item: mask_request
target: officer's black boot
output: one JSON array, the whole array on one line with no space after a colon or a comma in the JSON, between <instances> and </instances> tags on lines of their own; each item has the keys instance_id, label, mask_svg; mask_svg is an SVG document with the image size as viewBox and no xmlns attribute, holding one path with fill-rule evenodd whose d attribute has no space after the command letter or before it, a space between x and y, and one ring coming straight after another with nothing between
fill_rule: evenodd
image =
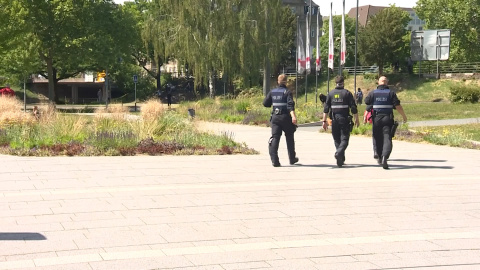
<instances>
[{"instance_id":1,"label":"officer's black boot","mask_svg":"<svg viewBox=\"0 0 480 270\"><path fill-rule=\"evenodd\" d=\"M341 155L337 154L335 154L336 162L338 167L342 167L344 165L345 157Z\"/></svg>"},{"instance_id":2,"label":"officer's black boot","mask_svg":"<svg viewBox=\"0 0 480 270\"><path fill-rule=\"evenodd\" d=\"M387 157L383 156L382 159L382 165L383 169L389 169L387 161Z\"/></svg>"},{"instance_id":3,"label":"officer's black boot","mask_svg":"<svg viewBox=\"0 0 480 270\"><path fill-rule=\"evenodd\" d=\"M299 159L300 158L296 157L292 160L290 160L290 165L293 165L299 161Z\"/></svg>"},{"instance_id":4,"label":"officer's black boot","mask_svg":"<svg viewBox=\"0 0 480 270\"><path fill-rule=\"evenodd\" d=\"M275 167L279 167L281 166L279 162L278 152L279 144L279 138L271 137L269 141L269 153L271 158L272 164Z\"/></svg>"},{"instance_id":5,"label":"officer's black boot","mask_svg":"<svg viewBox=\"0 0 480 270\"><path fill-rule=\"evenodd\" d=\"M380 156L378 157L377 158L377 163L380 165L382 165L382 157Z\"/></svg>"}]
</instances>

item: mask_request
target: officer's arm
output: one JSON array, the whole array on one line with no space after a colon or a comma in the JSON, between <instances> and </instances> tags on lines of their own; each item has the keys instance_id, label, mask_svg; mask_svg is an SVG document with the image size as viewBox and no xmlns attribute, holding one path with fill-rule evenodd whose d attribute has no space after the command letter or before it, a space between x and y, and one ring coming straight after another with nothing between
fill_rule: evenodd
<instances>
[{"instance_id":1,"label":"officer's arm","mask_svg":"<svg viewBox=\"0 0 480 270\"><path fill-rule=\"evenodd\" d=\"M270 91L264 99L263 102L263 106L266 107L271 107L272 105L272 100L271 93Z\"/></svg>"},{"instance_id":2,"label":"officer's arm","mask_svg":"<svg viewBox=\"0 0 480 270\"><path fill-rule=\"evenodd\" d=\"M366 105L371 105L373 102L373 91L369 93L365 99L365 101L364 99Z\"/></svg>"},{"instance_id":3,"label":"officer's arm","mask_svg":"<svg viewBox=\"0 0 480 270\"><path fill-rule=\"evenodd\" d=\"M293 95L292 92L288 91L287 96L287 108L289 111L290 115L292 119L292 123L295 125L297 125L297 120L295 112L295 103L293 99Z\"/></svg>"},{"instance_id":4,"label":"officer's arm","mask_svg":"<svg viewBox=\"0 0 480 270\"><path fill-rule=\"evenodd\" d=\"M350 102L349 103L349 104L351 111L354 116L355 125L358 127L360 122L359 121L357 105L356 106L355 101L351 92L348 92Z\"/></svg>"},{"instance_id":5,"label":"officer's arm","mask_svg":"<svg viewBox=\"0 0 480 270\"><path fill-rule=\"evenodd\" d=\"M407 118L402 106L403 105L398 105L394 107L396 108L395 109L401 114L403 118L403 122L405 123L407 122Z\"/></svg>"},{"instance_id":6,"label":"officer's arm","mask_svg":"<svg viewBox=\"0 0 480 270\"><path fill-rule=\"evenodd\" d=\"M331 105L331 100L330 95L327 95L326 101L324 105L323 116L323 125L322 125L324 130L327 130L328 124L327 119L327 115L329 112Z\"/></svg>"},{"instance_id":7,"label":"officer's arm","mask_svg":"<svg viewBox=\"0 0 480 270\"><path fill-rule=\"evenodd\" d=\"M407 118L402 106L400 103L400 101L397 96L393 91L392 98L394 107L401 115L403 119L404 124L405 123L407 122Z\"/></svg>"}]
</instances>

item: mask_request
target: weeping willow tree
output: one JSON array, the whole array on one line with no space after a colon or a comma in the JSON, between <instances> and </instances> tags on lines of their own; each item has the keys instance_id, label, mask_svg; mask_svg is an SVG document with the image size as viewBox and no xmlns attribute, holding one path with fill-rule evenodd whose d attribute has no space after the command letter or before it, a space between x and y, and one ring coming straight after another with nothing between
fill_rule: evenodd
<instances>
[{"instance_id":1,"label":"weeping willow tree","mask_svg":"<svg viewBox=\"0 0 480 270\"><path fill-rule=\"evenodd\" d=\"M261 76L260 69L269 70L270 66L278 62L280 58L280 46L282 41L281 24L281 15L283 11L281 0L154 0L150 6L149 17L145 24L143 39L152 44L156 57L164 60L166 55L174 57L182 63L188 63L189 67L197 81L209 82L210 88L210 96L214 95L213 82L214 77L220 75L228 75L229 81L233 78L240 78L246 84L259 81Z\"/></svg>"}]
</instances>

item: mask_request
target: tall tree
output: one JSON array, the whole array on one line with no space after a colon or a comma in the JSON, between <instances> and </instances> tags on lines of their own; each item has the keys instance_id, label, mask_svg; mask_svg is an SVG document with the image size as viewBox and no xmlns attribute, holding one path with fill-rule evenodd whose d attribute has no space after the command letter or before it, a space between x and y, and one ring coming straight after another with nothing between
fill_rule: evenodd
<instances>
[{"instance_id":1,"label":"tall tree","mask_svg":"<svg viewBox=\"0 0 480 270\"><path fill-rule=\"evenodd\" d=\"M425 20L427 29L451 29L451 60L460 62L463 61L480 61L480 0L418 0L415 9L418 15L421 19Z\"/></svg>"},{"instance_id":2,"label":"tall tree","mask_svg":"<svg viewBox=\"0 0 480 270\"><path fill-rule=\"evenodd\" d=\"M129 36L132 32L129 27L132 22L131 18L125 15L121 8L110 0L53 0L49 1L37 0L5 0L10 3L0 10L0 18L6 14L16 14L18 25L6 27L13 30L7 33L15 43L9 48L15 50L32 50L43 65L37 72L48 78L49 99L58 102L58 97L56 85L59 80L74 76L79 73L90 70L106 69L112 65L129 52ZM36 46L32 48L24 47L32 45L27 38L31 38Z\"/></svg>"},{"instance_id":3,"label":"tall tree","mask_svg":"<svg viewBox=\"0 0 480 270\"><path fill-rule=\"evenodd\" d=\"M273 65L279 62L281 37L280 30L282 9L280 0L243 1L239 0L155 0L153 15L157 20L156 29L149 29L150 35L149 39L159 43L155 50L156 56L172 55L182 63L187 63L195 78L199 81L210 81L211 86L215 74L228 74L229 78L236 77L242 78L244 82L257 81L260 77L259 71L269 60ZM270 24L270 31L266 31ZM213 88L209 94L213 95Z\"/></svg>"},{"instance_id":4,"label":"tall tree","mask_svg":"<svg viewBox=\"0 0 480 270\"><path fill-rule=\"evenodd\" d=\"M398 7L393 6L384 9L370 18L366 26L359 31L358 44L358 49L361 62L368 65L378 64L379 70L379 74L383 74L383 68L385 64L395 62L402 55L402 51L404 47L404 42L403 38L405 35L407 30L405 29L410 19L409 14Z\"/></svg>"}]
</instances>

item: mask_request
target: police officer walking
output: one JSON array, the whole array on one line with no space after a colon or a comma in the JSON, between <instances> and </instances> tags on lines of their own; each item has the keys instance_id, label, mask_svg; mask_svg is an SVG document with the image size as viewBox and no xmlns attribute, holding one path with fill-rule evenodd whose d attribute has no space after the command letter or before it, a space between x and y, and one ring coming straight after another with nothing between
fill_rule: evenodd
<instances>
[{"instance_id":1,"label":"police officer walking","mask_svg":"<svg viewBox=\"0 0 480 270\"><path fill-rule=\"evenodd\" d=\"M348 145L351 130L353 123L350 111L354 114L355 120L355 125L358 126L359 122L357 107L352 93L344 88L344 76L337 76L335 80L336 84L336 88L329 92L324 108L323 121L323 127L325 131L328 127L327 118L327 114L329 114L332 121L332 135L336 149L335 156L338 167L343 167L345 160L345 151Z\"/></svg>"},{"instance_id":2,"label":"police officer walking","mask_svg":"<svg viewBox=\"0 0 480 270\"><path fill-rule=\"evenodd\" d=\"M395 92L391 91L388 86L388 79L384 76L379 78L377 89L369 93L365 100L365 104L373 106L373 138L376 145L376 151L378 155L378 164L382 166L384 169L388 169L388 165L387 161L392 151L392 136L391 132L394 124L394 120L393 109L395 108L402 116L404 122L407 122L407 118Z\"/></svg>"},{"instance_id":3,"label":"police officer walking","mask_svg":"<svg viewBox=\"0 0 480 270\"><path fill-rule=\"evenodd\" d=\"M298 162L300 160L296 157L294 135L296 128L297 121L295 113L295 101L294 103L292 92L287 89L286 85L287 81L287 77L284 73L278 76L278 87L269 92L263 101L263 105L266 107L272 107L271 125L272 131L272 135L269 141L269 152L273 167L281 167L278 155L279 142L283 131L285 134L288 153L290 164L292 165Z\"/></svg>"}]
</instances>

